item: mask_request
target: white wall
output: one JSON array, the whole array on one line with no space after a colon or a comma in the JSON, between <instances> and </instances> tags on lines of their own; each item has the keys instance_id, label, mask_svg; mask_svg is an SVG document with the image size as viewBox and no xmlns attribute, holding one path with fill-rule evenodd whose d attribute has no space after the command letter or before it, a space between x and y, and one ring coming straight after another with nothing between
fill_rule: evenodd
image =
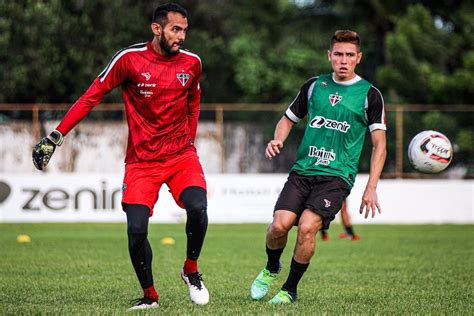
<instances>
[{"instance_id":1,"label":"white wall","mask_svg":"<svg viewBox=\"0 0 474 316\"><path fill-rule=\"evenodd\" d=\"M26 173L1 173L0 178L0 222L49 222L94 221L123 222L125 218L120 205L123 169L113 174L85 173L65 173L45 174L40 172ZM348 201L349 209L353 223L381 224L474 223L473 197L474 180L381 180L378 190L380 203L383 211L374 218L364 219L358 210L367 179L367 175L359 175ZM207 178L208 184L208 209L210 223L269 223L272 217L273 207L287 176L286 174L259 174L255 175L243 174L208 174ZM172 223L185 221L185 212L176 206L165 185L161 191L151 222Z\"/></svg>"},{"instance_id":2,"label":"white wall","mask_svg":"<svg viewBox=\"0 0 474 316\"><path fill-rule=\"evenodd\" d=\"M357 182L351 193L348 203L352 217L354 223L380 223L389 224L393 223L408 224L420 224L431 223L435 224L448 223L474 223L474 180L454 180L449 179L435 180L423 180L399 179L381 180L378 189L379 200L382 208L382 214L377 214L374 219L365 219L358 213L361 199L368 176L364 175L357 178Z\"/></svg>"},{"instance_id":3,"label":"white wall","mask_svg":"<svg viewBox=\"0 0 474 316\"><path fill-rule=\"evenodd\" d=\"M108 122L102 123L83 121L72 130L65 138L63 145L57 149L47 169L47 173L82 172L115 173L123 167L128 134L127 124L120 122ZM209 173L234 172L257 172L262 164L270 164L265 161L262 147L264 142L259 129L260 134L255 131L258 127L251 128L243 124L236 127L227 135L226 143L232 144L228 150L226 159L219 142L219 128L214 122L200 122L196 144L204 170ZM31 152L33 147L39 140L33 137L31 124L27 122L13 122L0 125L0 173L27 173L36 171L31 160ZM242 162L250 155L257 155L262 159L254 162L244 170L240 170ZM44 125L44 130L51 131L58 125L59 121L47 121ZM245 146L249 141L250 136L255 143L249 151ZM12 139L17 146L12 150ZM227 124L229 128L233 128L233 124Z\"/></svg>"}]
</instances>

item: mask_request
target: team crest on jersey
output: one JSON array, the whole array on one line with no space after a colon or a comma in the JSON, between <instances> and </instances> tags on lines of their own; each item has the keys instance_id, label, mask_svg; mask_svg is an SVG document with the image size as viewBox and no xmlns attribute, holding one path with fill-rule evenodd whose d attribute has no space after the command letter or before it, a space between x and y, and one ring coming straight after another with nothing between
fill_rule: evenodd
<instances>
[{"instance_id":1,"label":"team crest on jersey","mask_svg":"<svg viewBox=\"0 0 474 316\"><path fill-rule=\"evenodd\" d=\"M189 79L189 74L185 73L177 73L176 75L178 80L182 85L184 87L188 81Z\"/></svg>"},{"instance_id":2,"label":"team crest on jersey","mask_svg":"<svg viewBox=\"0 0 474 316\"><path fill-rule=\"evenodd\" d=\"M151 74L149 72L145 72L140 74L143 76L144 76L146 81L147 81L151 78Z\"/></svg>"},{"instance_id":3,"label":"team crest on jersey","mask_svg":"<svg viewBox=\"0 0 474 316\"><path fill-rule=\"evenodd\" d=\"M343 99L343 97L337 94L330 94L329 96L329 100L332 106L334 106L338 103Z\"/></svg>"}]
</instances>

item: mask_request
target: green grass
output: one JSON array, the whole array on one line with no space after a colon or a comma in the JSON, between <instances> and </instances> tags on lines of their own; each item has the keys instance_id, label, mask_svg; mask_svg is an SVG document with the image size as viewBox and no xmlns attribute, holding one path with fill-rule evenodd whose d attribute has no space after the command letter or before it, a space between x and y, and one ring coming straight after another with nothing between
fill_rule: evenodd
<instances>
[{"instance_id":1,"label":"green grass","mask_svg":"<svg viewBox=\"0 0 474 316\"><path fill-rule=\"evenodd\" d=\"M205 306L195 306L189 301L187 289L179 276L185 253L184 225L150 225L150 240L154 253L153 266L156 286L160 296L160 308L147 314L183 315L200 314L224 315L245 314L325 314L330 315L353 314L426 314L473 315L474 247L474 230L472 225L428 225L412 226L368 225L355 227L363 239L358 242L336 239L342 227L335 225L330 229L330 242L318 242L316 254L299 287L299 302L290 306L270 306L265 302L254 302L249 299L249 286L265 263L264 238L267 225L210 225L200 264L200 269L211 295L211 302ZM0 314L124 314L130 300L140 296L141 292L128 256L125 224L0 224ZM282 258L283 266L282 275L270 294L275 294L286 278L296 233L292 231L287 248ZM160 239L171 235L176 241L176 245L168 246L160 244ZM18 234L29 234L32 243L21 244L16 241Z\"/></svg>"}]
</instances>

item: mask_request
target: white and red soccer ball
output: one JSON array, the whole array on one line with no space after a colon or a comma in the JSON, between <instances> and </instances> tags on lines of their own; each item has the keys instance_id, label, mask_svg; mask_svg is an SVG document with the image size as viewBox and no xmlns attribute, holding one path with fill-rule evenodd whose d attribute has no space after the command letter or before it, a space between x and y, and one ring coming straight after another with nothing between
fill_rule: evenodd
<instances>
[{"instance_id":1,"label":"white and red soccer ball","mask_svg":"<svg viewBox=\"0 0 474 316\"><path fill-rule=\"evenodd\" d=\"M417 170L424 173L438 173L446 169L452 160L453 156L453 148L448 138L440 132L429 130L418 133L411 141L408 148L408 155L411 165Z\"/></svg>"}]
</instances>

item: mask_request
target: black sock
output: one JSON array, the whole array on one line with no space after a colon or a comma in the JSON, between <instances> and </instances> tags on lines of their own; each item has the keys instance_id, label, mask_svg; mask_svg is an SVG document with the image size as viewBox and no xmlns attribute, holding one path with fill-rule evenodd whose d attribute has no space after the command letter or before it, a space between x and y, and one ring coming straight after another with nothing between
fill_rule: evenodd
<instances>
[{"instance_id":1,"label":"black sock","mask_svg":"<svg viewBox=\"0 0 474 316\"><path fill-rule=\"evenodd\" d=\"M123 207L127 215L127 223L128 245L130 257L135 271L140 284L143 289L147 288L153 285L152 266L152 259L153 257L151 248L147 238L148 230L149 212L149 208L143 205L135 205L130 204Z\"/></svg>"},{"instance_id":2,"label":"black sock","mask_svg":"<svg viewBox=\"0 0 474 316\"><path fill-rule=\"evenodd\" d=\"M353 235L354 235L353 229L352 226L347 226L346 228L345 226L346 233L352 236Z\"/></svg>"},{"instance_id":3,"label":"black sock","mask_svg":"<svg viewBox=\"0 0 474 316\"><path fill-rule=\"evenodd\" d=\"M266 267L267 271L268 270L272 273L278 273L280 270L280 258L283 252L284 248L278 249L270 249L267 245L266 247L266 251L268 259Z\"/></svg>"},{"instance_id":4,"label":"black sock","mask_svg":"<svg viewBox=\"0 0 474 316\"><path fill-rule=\"evenodd\" d=\"M188 187L181 193L180 198L181 201L185 207L187 215L187 219L185 229L187 237L187 258L194 260L198 260L203 245L208 226L207 201L206 190L200 187Z\"/></svg>"},{"instance_id":5,"label":"black sock","mask_svg":"<svg viewBox=\"0 0 474 316\"><path fill-rule=\"evenodd\" d=\"M326 230L321 230L321 234L323 237L328 235L328 231Z\"/></svg>"},{"instance_id":6,"label":"black sock","mask_svg":"<svg viewBox=\"0 0 474 316\"><path fill-rule=\"evenodd\" d=\"M290 293L292 296L296 296L298 284L303 275L306 271L309 265L309 263L305 264L299 263L295 261L294 257L293 256L290 268L290 272L288 277L285 283L282 287L282 289Z\"/></svg>"}]
</instances>

